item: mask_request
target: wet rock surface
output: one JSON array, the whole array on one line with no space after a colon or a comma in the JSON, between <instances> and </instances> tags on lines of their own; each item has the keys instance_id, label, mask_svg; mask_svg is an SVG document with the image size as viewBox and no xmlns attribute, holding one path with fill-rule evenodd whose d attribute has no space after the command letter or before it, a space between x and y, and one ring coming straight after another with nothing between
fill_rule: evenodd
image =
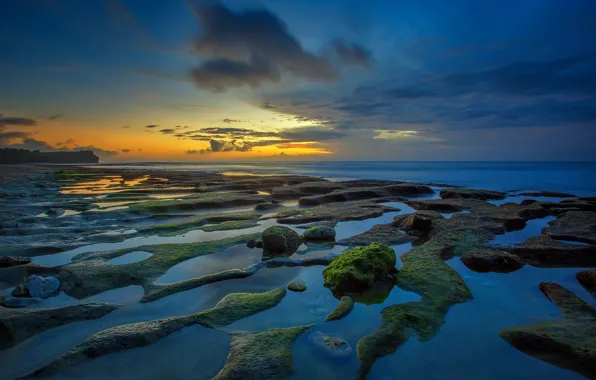
<instances>
[{"instance_id":1,"label":"wet rock surface","mask_svg":"<svg viewBox=\"0 0 596 380\"><path fill-rule=\"evenodd\" d=\"M584 271L578 272L576 276L581 285L593 296L596 297L596 270L586 270Z\"/></svg>"},{"instance_id":2,"label":"wet rock surface","mask_svg":"<svg viewBox=\"0 0 596 380\"><path fill-rule=\"evenodd\" d=\"M317 331L309 334L308 338L311 343L321 352L328 356L335 358L342 358L350 356L352 352L352 348L350 344L344 340L340 338L326 335L321 332Z\"/></svg>"},{"instance_id":3,"label":"wet rock surface","mask_svg":"<svg viewBox=\"0 0 596 380\"><path fill-rule=\"evenodd\" d=\"M328 241L335 241L336 232L334 228L330 226L324 226L318 225L320 226L315 226L307 228L304 232L302 236L304 240L309 241L307 240L315 241L319 240Z\"/></svg>"},{"instance_id":4,"label":"wet rock surface","mask_svg":"<svg viewBox=\"0 0 596 380\"><path fill-rule=\"evenodd\" d=\"M278 226L274 226L266 229L261 235L261 239L265 255L268 257L273 257L277 255L284 255L288 256L296 251L302 242L301 237L294 231L288 227Z\"/></svg>"},{"instance_id":5,"label":"wet rock surface","mask_svg":"<svg viewBox=\"0 0 596 380\"><path fill-rule=\"evenodd\" d=\"M497 200L505 198L506 194L499 192L484 190L470 189L456 188L442 189L440 193L441 198L445 199L454 198L464 198L484 200Z\"/></svg>"},{"instance_id":6,"label":"wet rock surface","mask_svg":"<svg viewBox=\"0 0 596 380\"><path fill-rule=\"evenodd\" d=\"M357 235L338 241L336 244L350 246L366 246L371 244L374 242L386 245L395 245L407 243L417 239L416 238L405 234L391 224L385 224L383 225L375 225L369 230Z\"/></svg>"},{"instance_id":7,"label":"wet rock surface","mask_svg":"<svg viewBox=\"0 0 596 380\"><path fill-rule=\"evenodd\" d=\"M546 297L560 308L562 316L560 320L542 322L527 326L508 328L501 331L499 336L522 352L563 368L575 371L591 379L596 378L596 310L567 289L555 283L541 283L539 287Z\"/></svg>"},{"instance_id":8,"label":"wet rock surface","mask_svg":"<svg viewBox=\"0 0 596 380\"><path fill-rule=\"evenodd\" d=\"M32 260L32 259L28 257L6 256L0 256L0 268L3 268L16 266L20 265L29 264Z\"/></svg>"},{"instance_id":9,"label":"wet rock surface","mask_svg":"<svg viewBox=\"0 0 596 380\"><path fill-rule=\"evenodd\" d=\"M288 284L287 289L296 292L302 292L306 291L307 287L307 285L305 281L301 279L295 279Z\"/></svg>"},{"instance_id":10,"label":"wet rock surface","mask_svg":"<svg viewBox=\"0 0 596 380\"><path fill-rule=\"evenodd\" d=\"M467 253L461 257L462 262L470 269L477 272L488 272L509 273L521 269L525 263L517 256L506 252L500 252L489 251L485 252L481 252Z\"/></svg>"},{"instance_id":11,"label":"wet rock surface","mask_svg":"<svg viewBox=\"0 0 596 380\"><path fill-rule=\"evenodd\" d=\"M348 296L342 296L340 302L337 306L332 312L328 314L325 320L328 321L338 320L343 318L349 314L352 310L354 306L354 302L352 298Z\"/></svg>"}]
</instances>

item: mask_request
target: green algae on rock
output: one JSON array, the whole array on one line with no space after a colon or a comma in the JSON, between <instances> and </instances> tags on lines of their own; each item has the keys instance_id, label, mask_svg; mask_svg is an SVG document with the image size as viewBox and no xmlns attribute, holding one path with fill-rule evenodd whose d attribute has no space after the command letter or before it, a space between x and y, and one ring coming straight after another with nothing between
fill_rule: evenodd
<instances>
[{"instance_id":1,"label":"green algae on rock","mask_svg":"<svg viewBox=\"0 0 596 380\"><path fill-rule=\"evenodd\" d=\"M541 322L526 326L502 329L498 335L519 350L529 355L557 366L577 372L591 379L596 379L596 310L567 289L555 283L540 283L540 290L561 309L562 319L558 320Z\"/></svg>"},{"instance_id":2,"label":"green algae on rock","mask_svg":"<svg viewBox=\"0 0 596 380\"><path fill-rule=\"evenodd\" d=\"M100 318L117 309L119 305L101 302L88 302L60 308L32 309L8 309L0 306L0 350L8 348L34 336L52 328L75 322Z\"/></svg>"},{"instance_id":3,"label":"green algae on rock","mask_svg":"<svg viewBox=\"0 0 596 380\"><path fill-rule=\"evenodd\" d=\"M576 276L577 279L584 288L596 298L596 270L586 270L577 273Z\"/></svg>"},{"instance_id":4,"label":"green algae on rock","mask_svg":"<svg viewBox=\"0 0 596 380\"><path fill-rule=\"evenodd\" d=\"M342 296L340 302L336 308L332 312L328 314L325 320L326 321L340 320L346 316L353 310L354 302L352 298L348 296Z\"/></svg>"},{"instance_id":5,"label":"green algae on rock","mask_svg":"<svg viewBox=\"0 0 596 380\"><path fill-rule=\"evenodd\" d=\"M338 245L353 246L367 246L374 242L380 243L386 245L396 245L408 243L416 240L416 238L405 234L390 224L380 224L374 226L370 229L360 234L343 239L337 242Z\"/></svg>"},{"instance_id":6,"label":"green algae on rock","mask_svg":"<svg viewBox=\"0 0 596 380\"><path fill-rule=\"evenodd\" d=\"M318 226L313 226L306 229L303 234L303 239L310 241L335 241L336 232L334 228L330 226L316 225Z\"/></svg>"},{"instance_id":7,"label":"green algae on rock","mask_svg":"<svg viewBox=\"0 0 596 380\"><path fill-rule=\"evenodd\" d=\"M224 367L213 379L216 380L274 379L284 380L293 372L292 345L299 336L313 325L288 328L276 328L261 332L254 333L246 332L237 332L231 333L232 337L231 348L228 358Z\"/></svg>"},{"instance_id":8,"label":"green algae on rock","mask_svg":"<svg viewBox=\"0 0 596 380\"><path fill-rule=\"evenodd\" d=\"M253 205L264 202L266 199L264 196L252 193L242 192L217 192L215 193L205 193L198 196L189 197L176 200L157 200L138 203L129 206L129 210L137 212L160 212L170 210L188 210L206 208L214 208Z\"/></svg>"},{"instance_id":9,"label":"green algae on rock","mask_svg":"<svg viewBox=\"0 0 596 380\"><path fill-rule=\"evenodd\" d=\"M276 306L286 294L285 288L279 288L265 293L235 293L227 295L213 308L200 313L145 322L141 322L113 327L102 331L97 332L53 362L33 372L30 376L49 376L85 361L123 350L146 346L154 343L183 328L196 324L200 324L211 328L224 326L241 319Z\"/></svg>"},{"instance_id":10,"label":"green algae on rock","mask_svg":"<svg viewBox=\"0 0 596 380\"><path fill-rule=\"evenodd\" d=\"M286 255L288 256L295 252L302 243L301 237L294 231L288 227L280 226L272 226L263 231L261 235L261 239L264 251L264 256L273 257L279 254Z\"/></svg>"},{"instance_id":11,"label":"green algae on rock","mask_svg":"<svg viewBox=\"0 0 596 380\"><path fill-rule=\"evenodd\" d=\"M302 292L306 291L307 287L306 283L304 280L297 278L299 279L295 279L288 284L287 289L296 292Z\"/></svg>"},{"instance_id":12,"label":"green algae on rock","mask_svg":"<svg viewBox=\"0 0 596 380\"><path fill-rule=\"evenodd\" d=\"M373 243L368 246L352 248L347 250L329 264L329 266L323 271L324 279L324 286L331 288L335 292L339 293L352 292L361 292L371 287L374 281L385 279L395 267L396 257L395 252L388 246L378 243Z\"/></svg>"},{"instance_id":13,"label":"green algae on rock","mask_svg":"<svg viewBox=\"0 0 596 380\"><path fill-rule=\"evenodd\" d=\"M376 203L374 199L369 200L331 203L309 208L302 208L282 211L275 216L280 224L303 224L322 221L337 222L355 220L362 220L382 216L385 212L398 211L400 210L392 207Z\"/></svg>"},{"instance_id":14,"label":"green algae on rock","mask_svg":"<svg viewBox=\"0 0 596 380\"><path fill-rule=\"evenodd\" d=\"M195 257L212 254L236 245L245 244L249 239L253 239L257 236L248 234L220 240L196 243L150 245L113 251L83 254L75 257L73 263L65 266L57 276L61 283L62 290L73 297L80 299L106 291L131 285L140 285L145 286L149 285L157 278L162 275L171 267L179 263ZM145 260L134 263L117 265L111 264L106 261L134 251L140 250L154 254Z\"/></svg>"},{"instance_id":15,"label":"green algae on rock","mask_svg":"<svg viewBox=\"0 0 596 380\"><path fill-rule=\"evenodd\" d=\"M244 214L226 214L202 216L189 222L165 224L150 226L139 229L139 233L156 233L161 236L165 236L181 234L196 229L200 229L206 231L212 231L225 230L254 227L260 215L253 213L246 213Z\"/></svg>"}]
</instances>

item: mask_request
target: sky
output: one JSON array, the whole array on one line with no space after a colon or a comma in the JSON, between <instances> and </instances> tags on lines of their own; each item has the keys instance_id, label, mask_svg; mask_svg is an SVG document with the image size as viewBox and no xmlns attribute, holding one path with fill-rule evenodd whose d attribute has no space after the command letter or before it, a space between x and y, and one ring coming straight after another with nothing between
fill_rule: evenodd
<instances>
[{"instance_id":1,"label":"sky","mask_svg":"<svg viewBox=\"0 0 596 380\"><path fill-rule=\"evenodd\" d=\"M596 160L596 1L592 0L258 0L203 1L199 0L2 0L0 35L0 147L47 150L93 150L103 161L336 160L428 160L537 161Z\"/></svg>"}]
</instances>

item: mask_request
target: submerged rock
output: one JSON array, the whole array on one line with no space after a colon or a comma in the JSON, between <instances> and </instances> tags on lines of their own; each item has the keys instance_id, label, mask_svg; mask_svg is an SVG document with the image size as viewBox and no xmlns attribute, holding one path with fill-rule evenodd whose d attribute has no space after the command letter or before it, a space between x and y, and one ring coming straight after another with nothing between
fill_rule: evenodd
<instances>
[{"instance_id":1,"label":"submerged rock","mask_svg":"<svg viewBox=\"0 0 596 380\"><path fill-rule=\"evenodd\" d=\"M392 248L379 243L373 243L368 246L348 249L337 258L331 262L327 268L323 271L324 279L324 286L330 288L339 293L352 292L361 292L366 290L371 287L374 281L385 279L395 268L396 256Z\"/></svg>"},{"instance_id":2,"label":"submerged rock","mask_svg":"<svg viewBox=\"0 0 596 380\"><path fill-rule=\"evenodd\" d=\"M196 324L200 324L206 327L213 327L224 326L243 318L273 307L279 303L286 293L285 288L279 288L269 292L253 294L245 293L235 293L227 295L213 308L200 313L118 326L97 332L53 362L32 373L31 376L49 376L79 363L105 355L123 350L146 346L154 343L183 328Z\"/></svg>"},{"instance_id":3,"label":"submerged rock","mask_svg":"<svg viewBox=\"0 0 596 380\"><path fill-rule=\"evenodd\" d=\"M596 270L586 270L577 273L576 278L585 289L595 297L596 297Z\"/></svg>"},{"instance_id":4,"label":"submerged rock","mask_svg":"<svg viewBox=\"0 0 596 380\"><path fill-rule=\"evenodd\" d=\"M31 263L32 259L29 257L7 256L0 256L0 268L12 267L15 266L27 264Z\"/></svg>"},{"instance_id":5,"label":"submerged rock","mask_svg":"<svg viewBox=\"0 0 596 380\"><path fill-rule=\"evenodd\" d=\"M303 240L318 240L331 241L335 240L336 232L333 227L320 225L318 226L314 226L309 228L304 231L303 236Z\"/></svg>"},{"instance_id":6,"label":"submerged rock","mask_svg":"<svg viewBox=\"0 0 596 380\"><path fill-rule=\"evenodd\" d=\"M51 276L44 278L40 276L34 275L28 277L25 286L29 293L31 297L36 298L46 298L51 296L58 292L60 287L60 281L56 278Z\"/></svg>"},{"instance_id":7,"label":"submerged rock","mask_svg":"<svg viewBox=\"0 0 596 380\"><path fill-rule=\"evenodd\" d=\"M518 256L531 265L538 267L591 267L596 266L596 245L580 244L571 244L561 241L553 239L547 235L540 235L532 237L518 246L507 248L508 251Z\"/></svg>"},{"instance_id":8,"label":"submerged rock","mask_svg":"<svg viewBox=\"0 0 596 380\"><path fill-rule=\"evenodd\" d=\"M307 288L306 282L301 279L295 279L288 284L287 288L292 291L297 292L304 292Z\"/></svg>"},{"instance_id":9,"label":"submerged rock","mask_svg":"<svg viewBox=\"0 0 596 380\"><path fill-rule=\"evenodd\" d=\"M485 252L469 253L462 256L461 261L470 269L477 272L488 272L509 273L521 269L525 264L518 256L505 252L494 252Z\"/></svg>"},{"instance_id":10,"label":"submerged rock","mask_svg":"<svg viewBox=\"0 0 596 380\"><path fill-rule=\"evenodd\" d=\"M336 337L326 335L321 332L317 331L312 333L308 336L308 340L313 344L321 351L329 356L337 358L341 358L350 356L352 352L352 348L350 344L344 340Z\"/></svg>"},{"instance_id":11,"label":"submerged rock","mask_svg":"<svg viewBox=\"0 0 596 380\"><path fill-rule=\"evenodd\" d=\"M328 321L339 320L348 315L352 311L354 304L354 302L352 298L348 296L342 296L340 302L338 305L332 312L328 314L325 320Z\"/></svg>"},{"instance_id":12,"label":"submerged rock","mask_svg":"<svg viewBox=\"0 0 596 380\"><path fill-rule=\"evenodd\" d=\"M241 332L231 333L232 339L230 352L224 367L214 378L214 380L276 379L283 380L289 377L293 370L292 346L295 340L305 331L314 325L287 328L276 328L257 333Z\"/></svg>"},{"instance_id":13,"label":"submerged rock","mask_svg":"<svg viewBox=\"0 0 596 380\"><path fill-rule=\"evenodd\" d=\"M592 379L596 378L596 310L567 289L555 283L540 283L540 290L554 303L561 309L562 319L554 321L547 321L521 327L507 328L500 331L500 336L517 349L529 355L563 368L577 372L582 375Z\"/></svg>"},{"instance_id":14,"label":"submerged rock","mask_svg":"<svg viewBox=\"0 0 596 380\"><path fill-rule=\"evenodd\" d=\"M275 254L290 254L295 252L302 243L300 236L290 228L281 226L272 226L263 231L261 238L264 250L270 255L275 256Z\"/></svg>"},{"instance_id":15,"label":"submerged rock","mask_svg":"<svg viewBox=\"0 0 596 380\"><path fill-rule=\"evenodd\" d=\"M12 310L0 308L0 339L0 349L5 349L52 328L74 322L101 318L119 307L118 305L100 302L87 302L79 304L60 308ZM6 298L4 303L10 300L37 300L32 298ZM39 303L42 300L37 299Z\"/></svg>"}]
</instances>

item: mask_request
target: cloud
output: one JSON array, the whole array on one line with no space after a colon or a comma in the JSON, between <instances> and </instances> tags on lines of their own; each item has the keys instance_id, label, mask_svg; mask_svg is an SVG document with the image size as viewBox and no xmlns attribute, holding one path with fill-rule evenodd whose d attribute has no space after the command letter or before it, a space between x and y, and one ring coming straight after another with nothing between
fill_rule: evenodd
<instances>
[{"instance_id":1,"label":"cloud","mask_svg":"<svg viewBox=\"0 0 596 380\"><path fill-rule=\"evenodd\" d=\"M128 126L124 126L120 127L126 129L131 128L131 127L127 125Z\"/></svg>"},{"instance_id":2,"label":"cloud","mask_svg":"<svg viewBox=\"0 0 596 380\"><path fill-rule=\"evenodd\" d=\"M228 124L233 123L242 122L242 120L238 120L226 118L222 120L223 122Z\"/></svg>"},{"instance_id":3,"label":"cloud","mask_svg":"<svg viewBox=\"0 0 596 380\"><path fill-rule=\"evenodd\" d=\"M159 132L163 134L171 134L175 133L176 130L174 129L161 129Z\"/></svg>"},{"instance_id":4,"label":"cloud","mask_svg":"<svg viewBox=\"0 0 596 380\"><path fill-rule=\"evenodd\" d=\"M280 81L282 72L298 77L318 81L332 81L338 79L338 74L325 59L306 51L295 37L291 35L285 23L275 15L266 9L253 9L234 12L219 2L213 4L194 7L195 14L201 26L202 35L193 38L193 49L200 56L207 59L191 71L191 77L200 88L219 90L246 85L256 87L263 83Z\"/></svg>"},{"instance_id":5,"label":"cloud","mask_svg":"<svg viewBox=\"0 0 596 380\"><path fill-rule=\"evenodd\" d=\"M190 155L198 154L201 152L198 150L187 150L186 149L185 154Z\"/></svg>"},{"instance_id":6,"label":"cloud","mask_svg":"<svg viewBox=\"0 0 596 380\"><path fill-rule=\"evenodd\" d=\"M12 131L8 132L0 132L0 146L7 146L9 145L15 140L28 138L31 134L32 133L17 131Z\"/></svg>"},{"instance_id":7,"label":"cloud","mask_svg":"<svg viewBox=\"0 0 596 380\"><path fill-rule=\"evenodd\" d=\"M9 117L1 115L0 116L0 125L25 126L33 126L37 125L37 123L34 119L23 117Z\"/></svg>"},{"instance_id":8,"label":"cloud","mask_svg":"<svg viewBox=\"0 0 596 380\"><path fill-rule=\"evenodd\" d=\"M32 138L31 133L18 131L13 131L9 132L4 132L0 133L0 146L7 148L47 151L70 151L91 150L100 157L113 157L118 155L118 152L114 151L106 150L92 146L80 146L76 145L71 148L66 147L65 145L75 144L73 139L69 139L64 142L59 143L55 146L43 141Z\"/></svg>"},{"instance_id":9,"label":"cloud","mask_svg":"<svg viewBox=\"0 0 596 380\"><path fill-rule=\"evenodd\" d=\"M60 114L49 115L51 116L47 117L47 120L55 120L61 118L65 116L64 114L58 113Z\"/></svg>"},{"instance_id":10,"label":"cloud","mask_svg":"<svg viewBox=\"0 0 596 380\"><path fill-rule=\"evenodd\" d=\"M71 138L70 138L63 142L59 142L55 144L58 146L70 145L75 144L75 140Z\"/></svg>"},{"instance_id":11,"label":"cloud","mask_svg":"<svg viewBox=\"0 0 596 380\"><path fill-rule=\"evenodd\" d=\"M153 129L159 127L159 125L152 124L150 125L146 125L145 128L149 129Z\"/></svg>"},{"instance_id":12,"label":"cloud","mask_svg":"<svg viewBox=\"0 0 596 380\"><path fill-rule=\"evenodd\" d=\"M122 154L123 153L128 153L132 151L129 149L121 149Z\"/></svg>"},{"instance_id":13,"label":"cloud","mask_svg":"<svg viewBox=\"0 0 596 380\"><path fill-rule=\"evenodd\" d=\"M331 45L335 55L342 64L360 66L369 69L373 67L375 62L370 51L360 45L340 40L335 40Z\"/></svg>"}]
</instances>

